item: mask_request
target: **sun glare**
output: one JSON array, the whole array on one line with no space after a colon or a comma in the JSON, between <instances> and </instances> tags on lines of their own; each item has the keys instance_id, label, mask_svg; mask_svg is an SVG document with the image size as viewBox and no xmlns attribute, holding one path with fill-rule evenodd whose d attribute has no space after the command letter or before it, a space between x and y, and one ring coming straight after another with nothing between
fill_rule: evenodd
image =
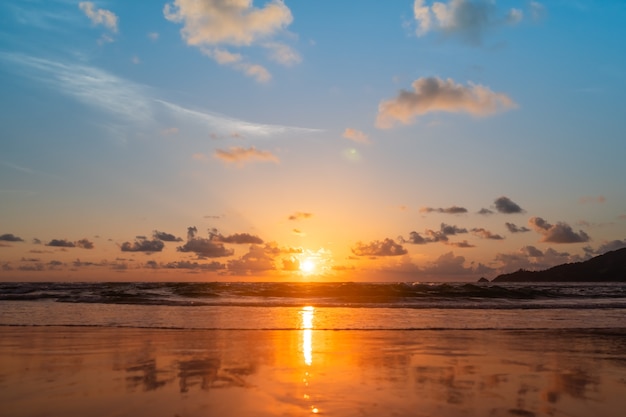
<instances>
[{"instance_id":1,"label":"sun glare","mask_svg":"<svg viewBox=\"0 0 626 417\"><path fill-rule=\"evenodd\" d=\"M316 268L316 264L314 260L310 258L305 258L300 264L300 271L304 273L305 274L310 274L314 273Z\"/></svg>"}]
</instances>

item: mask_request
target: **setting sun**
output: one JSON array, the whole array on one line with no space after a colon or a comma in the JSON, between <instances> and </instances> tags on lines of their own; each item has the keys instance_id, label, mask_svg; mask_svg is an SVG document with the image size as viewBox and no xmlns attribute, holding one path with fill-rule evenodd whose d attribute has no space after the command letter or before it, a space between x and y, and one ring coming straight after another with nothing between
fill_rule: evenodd
<instances>
[{"instance_id":1,"label":"setting sun","mask_svg":"<svg viewBox=\"0 0 626 417\"><path fill-rule=\"evenodd\" d=\"M311 258L305 258L300 264L300 271L304 273L305 274L310 274L314 273L316 269L316 265L315 261Z\"/></svg>"}]
</instances>

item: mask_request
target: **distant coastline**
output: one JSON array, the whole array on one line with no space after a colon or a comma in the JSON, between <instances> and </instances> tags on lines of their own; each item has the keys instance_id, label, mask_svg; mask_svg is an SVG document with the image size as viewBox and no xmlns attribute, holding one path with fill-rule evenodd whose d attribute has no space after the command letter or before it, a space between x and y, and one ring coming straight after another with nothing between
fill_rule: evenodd
<instances>
[{"instance_id":1,"label":"distant coastline","mask_svg":"<svg viewBox=\"0 0 626 417\"><path fill-rule=\"evenodd\" d=\"M605 253L583 262L563 264L541 271L530 271L521 269L515 272L500 275L493 279L492 282L626 282L626 248Z\"/></svg>"}]
</instances>

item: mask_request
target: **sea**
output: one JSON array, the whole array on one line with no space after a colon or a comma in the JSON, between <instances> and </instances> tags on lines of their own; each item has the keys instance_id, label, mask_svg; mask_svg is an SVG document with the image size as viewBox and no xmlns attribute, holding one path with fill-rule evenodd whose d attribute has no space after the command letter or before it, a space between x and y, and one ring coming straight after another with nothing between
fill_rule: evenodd
<instances>
[{"instance_id":1,"label":"sea","mask_svg":"<svg viewBox=\"0 0 626 417\"><path fill-rule=\"evenodd\" d=\"M333 283L310 282L272 283L220 282L119 283L53 282L45 283L0 283L0 326L78 326L130 328L229 330L289 330L308 329L331 330L517 330L576 329L626 328L626 283L380 283L339 282Z\"/></svg>"}]
</instances>

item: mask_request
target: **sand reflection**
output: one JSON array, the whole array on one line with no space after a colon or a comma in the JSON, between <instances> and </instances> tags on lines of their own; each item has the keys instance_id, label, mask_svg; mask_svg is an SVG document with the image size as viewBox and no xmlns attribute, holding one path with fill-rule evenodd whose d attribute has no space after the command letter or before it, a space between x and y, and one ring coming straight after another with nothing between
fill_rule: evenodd
<instances>
[{"instance_id":1,"label":"sand reflection","mask_svg":"<svg viewBox=\"0 0 626 417\"><path fill-rule=\"evenodd\" d=\"M0 414L14 417L39 415L54 416L210 416L309 416L316 413L332 416L528 416L622 416L626 405L626 336L624 331L583 331L561 332L523 331L325 331L316 329L316 316L329 313L311 308L302 308L292 312L299 320L298 330L268 331L186 331L131 329L0 327Z\"/></svg>"}]
</instances>

